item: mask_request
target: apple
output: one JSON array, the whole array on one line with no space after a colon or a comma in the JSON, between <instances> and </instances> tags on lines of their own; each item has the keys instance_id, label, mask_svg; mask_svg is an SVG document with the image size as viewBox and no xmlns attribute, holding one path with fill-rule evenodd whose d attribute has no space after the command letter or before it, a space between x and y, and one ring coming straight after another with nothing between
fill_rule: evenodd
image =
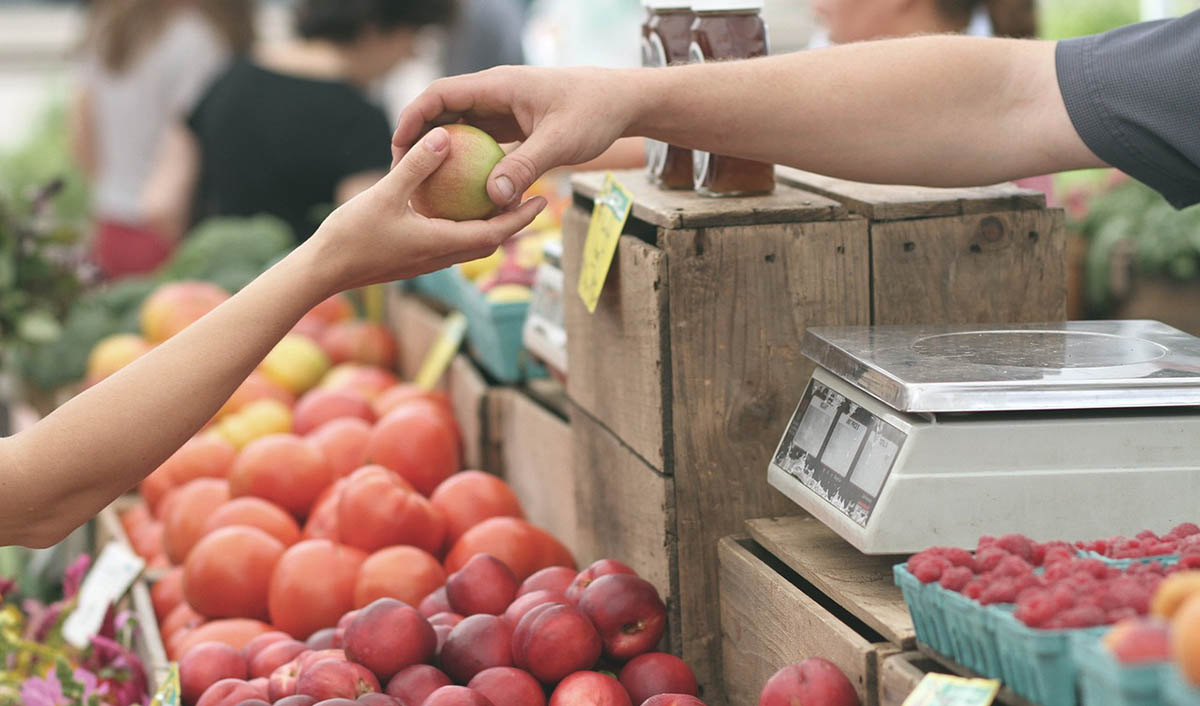
<instances>
[{"instance_id":1,"label":"apple","mask_svg":"<svg viewBox=\"0 0 1200 706\"><path fill-rule=\"evenodd\" d=\"M604 654L613 659L624 661L653 650L660 640L665 630L667 616L666 607L652 584L632 574L616 573L600 577L587 586L579 600L579 608L592 621L604 642Z\"/></svg>"},{"instance_id":2,"label":"apple","mask_svg":"<svg viewBox=\"0 0 1200 706\"><path fill-rule=\"evenodd\" d=\"M635 571L621 562L610 559L602 559L594 563L579 573L565 591L566 596L571 603L578 603L584 590L594 581L606 575L621 574L636 575Z\"/></svg>"},{"instance_id":3,"label":"apple","mask_svg":"<svg viewBox=\"0 0 1200 706\"><path fill-rule=\"evenodd\" d=\"M455 124L443 126L449 137L449 152L441 166L414 191L411 198L412 205L417 212L428 217L461 221L487 218L498 210L487 193L487 181L493 169L504 156L504 152L492 137L480 129L468 125Z\"/></svg>"},{"instance_id":4,"label":"apple","mask_svg":"<svg viewBox=\"0 0 1200 706\"><path fill-rule=\"evenodd\" d=\"M454 612L464 615L484 614L497 615L504 613L515 597L520 583L513 571L502 561L488 554L476 554L459 570L448 577L445 588L448 600Z\"/></svg>"},{"instance_id":5,"label":"apple","mask_svg":"<svg viewBox=\"0 0 1200 706\"><path fill-rule=\"evenodd\" d=\"M467 683L475 674L492 667L512 665L512 653L513 631L502 619L494 615L478 614L466 618L451 630L441 652L441 664L444 671L458 683Z\"/></svg>"},{"instance_id":6,"label":"apple","mask_svg":"<svg viewBox=\"0 0 1200 706\"><path fill-rule=\"evenodd\" d=\"M309 649L305 644L292 639L272 643L259 651L249 663L249 675L254 678L269 678L275 670L293 660Z\"/></svg>"},{"instance_id":7,"label":"apple","mask_svg":"<svg viewBox=\"0 0 1200 706\"><path fill-rule=\"evenodd\" d=\"M336 628L325 628L312 633L305 642L310 650L318 650L335 649L339 646L335 644L337 636L337 632Z\"/></svg>"},{"instance_id":8,"label":"apple","mask_svg":"<svg viewBox=\"0 0 1200 706\"><path fill-rule=\"evenodd\" d=\"M579 574L572 568L555 566L540 570L529 576L520 586L517 595L519 597L532 592L542 590L556 591L564 594Z\"/></svg>"},{"instance_id":9,"label":"apple","mask_svg":"<svg viewBox=\"0 0 1200 706\"><path fill-rule=\"evenodd\" d=\"M541 684L528 672L511 667L495 667L480 672L471 679L467 686L485 696L495 706L546 706L546 698Z\"/></svg>"},{"instance_id":10,"label":"apple","mask_svg":"<svg viewBox=\"0 0 1200 706\"><path fill-rule=\"evenodd\" d=\"M549 701L549 706L632 706L629 696L625 690L615 678L598 672L588 671L581 671L570 675L561 681L553 692Z\"/></svg>"},{"instance_id":11,"label":"apple","mask_svg":"<svg viewBox=\"0 0 1200 706\"><path fill-rule=\"evenodd\" d=\"M520 596L509 605L504 614L504 618L514 629L525 615L535 607L548 603L568 603L564 593L548 590L538 590L533 592Z\"/></svg>"},{"instance_id":12,"label":"apple","mask_svg":"<svg viewBox=\"0 0 1200 706\"><path fill-rule=\"evenodd\" d=\"M648 699L642 702L641 706L706 706L703 702L694 696L686 694L659 694Z\"/></svg>"},{"instance_id":13,"label":"apple","mask_svg":"<svg viewBox=\"0 0 1200 706\"><path fill-rule=\"evenodd\" d=\"M698 686L693 672L683 660L673 655L656 652L641 655L629 661L619 673L619 680L629 693L632 701L639 704L654 696L662 694L681 694L698 696Z\"/></svg>"},{"instance_id":14,"label":"apple","mask_svg":"<svg viewBox=\"0 0 1200 706\"><path fill-rule=\"evenodd\" d=\"M434 656L437 644L436 634L431 624L414 608L396 599L380 598L360 610L346 629L345 650L348 659L369 668L381 683L385 683L404 668L427 661Z\"/></svg>"},{"instance_id":15,"label":"apple","mask_svg":"<svg viewBox=\"0 0 1200 706\"><path fill-rule=\"evenodd\" d=\"M309 695L319 699L346 698L353 699L363 694L380 691L380 685L375 676L366 668L356 663L334 659L325 659L303 667L297 681L297 692Z\"/></svg>"},{"instance_id":16,"label":"apple","mask_svg":"<svg viewBox=\"0 0 1200 706\"><path fill-rule=\"evenodd\" d=\"M449 603L445 586L443 586L427 596L421 602L418 609L427 618L439 613L448 612L454 612Z\"/></svg>"},{"instance_id":17,"label":"apple","mask_svg":"<svg viewBox=\"0 0 1200 706\"><path fill-rule=\"evenodd\" d=\"M261 692L258 687L240 679L223 679L210 686L196 702L196 706L235 706L246 700L264 698L268 695Z\"/></svg>"},{"instance_id":18,"label":"apple","mask_svg":"<svg viewBox=\"0 0 1200 706\"><path fill-rule=\"evenodd\" d=\"M530 611L520 622L513 638L513 658L516 666L527 670L542 683L552 684L575 672L592 668L600 657L603 646L601 638L593 624L581 610L568 604L545 604Z\"/></svg>"},{"instance_id":19,"label":"apple","mask_svg":"<svg viewBox=\"0 0 1200 706\"><path fill-rule=\"evenodd\" d=\"M184 702L188 704L195 704L210 686L227 679L247 680L247 667L245 659L241 652L225 644L216 642L205 642L194 647L185 654L179 665L179 674L181 690Z\"/></svg>"},{"instance_id":20,"label":"apple","mask_svg":"<svg viewBox=\"0 0 1200 706\"><path fill-rule=\"evenodd\" d=\"M420 705L435 691L444 686L452 685L453 681L445 673L433 666L424 664L418 664L406 668L397 673L388 683L385 692L399 701L403 706Z\"/></svg>"},{"instance_id":21,"label":"apple","mask_svg":"<svg viewBox=\"0 0 1200 706\"><path fill-rule=\"evenodd\" d=\"M785 667L773 675L767 682L759 698L759 706L791 706L795 704L820 704L824 706L859 706L858 695L850 681L835 664L820 658L809 658L799 663Z\"/></svg>"}]
</instances>

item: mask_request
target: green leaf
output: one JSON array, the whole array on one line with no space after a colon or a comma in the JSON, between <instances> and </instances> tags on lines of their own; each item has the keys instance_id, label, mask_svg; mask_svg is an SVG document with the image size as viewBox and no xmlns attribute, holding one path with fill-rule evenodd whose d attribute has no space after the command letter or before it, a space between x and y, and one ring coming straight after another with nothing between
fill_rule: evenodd
<instances>
[{"instance_id":1,"label":"green leaf","mask_svg":"<svg viewBox=\"0 0 1200 706\"><path fill-rule=\"evenodd\" d=\"M62 328L56 318L51 314L43 310L35 310L22 315L18 322L17 333L18 337L24 341L37 344L50 342L56 340L61 336Z\"/></svg>"}]
</instances>

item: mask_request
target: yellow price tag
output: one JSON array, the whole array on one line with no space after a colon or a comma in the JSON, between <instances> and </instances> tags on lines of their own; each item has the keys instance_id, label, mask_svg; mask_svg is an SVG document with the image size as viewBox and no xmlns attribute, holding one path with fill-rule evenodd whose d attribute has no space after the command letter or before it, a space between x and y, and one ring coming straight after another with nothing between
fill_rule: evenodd
<instances>
[{"instance_id":1,"label":"yellow price tag","mask_svg":"<svg viewBox=\"0 0 1200 706\"><path fill-rule=\"evenodd\" d=\"M467 317L460 312L453 312L444 319L440 335L428 352L415 378L415 384L426 391L435 388L461 346L468 325Z\"/></svg>"},{"instance_id":2,"label":"yellow price tag","mask_svg":"<svg viewBox=\"0 0 1200 706\"><path fill-rule=\"evenodd\" d=\"M180 706L181 702L181 693L178 664L172 661L169 666L167 674L151 702L151 706Z\"/></svg>"},{"instance_id":3,"label":"yellow price tag","mask_svg":"<svg viewBox=\"0 0 1200 706\"><path fill-rule=\"evenodd\" d=\"M905 700L901 706L990 706L998 694L1001 686L1000 681L991 679L971 679L937 673L928 673Z\"/></svg>"},{"instance_id":4,"label":"yellow price tag","mask_svg":"<svg viewBox=\"0 0 1200 706\"><path fill-rule=\"evenodd\" d=\"M618 182L611 172L606 174L603 190L597 195L584 246L578 288L578 292L589 312L594 313L624 226L632 207L633 199L629 191Z\"/></svg>"}]
</instances>

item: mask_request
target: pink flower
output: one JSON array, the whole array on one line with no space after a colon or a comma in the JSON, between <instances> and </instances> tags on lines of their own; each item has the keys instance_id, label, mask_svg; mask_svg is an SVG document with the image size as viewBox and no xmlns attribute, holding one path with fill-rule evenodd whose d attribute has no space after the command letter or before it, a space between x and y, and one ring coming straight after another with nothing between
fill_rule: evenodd
<instances>
[{"instance_id":1,"label":"pink flower","mask_svg":"<svg viewBox=\"0 0 1200 706\"><path fill-rule=\"evenodd\" d=\"M68 701L63 692L62 686L55 673L51 671L45 678L32 677L25 680L21 687L21 693L22 703L26 706L69 706Z\"/></svg>"},{"instance_id":2,"label":"pink flower","mask_svg":"<svg viewBox=\"0 0 1200 706\"><path fill-rule=\"evenodd\" d=\"M91 556L84 554L76 559L64 572L63 585L64 599L69 600L75 597L78 592L91 564Z\"/></svg>"},{"instance_id":3,"label":"pink flower","mask_svg":"<svg viewBox=\"0 0 1200 706\"><path fill-rule=\"evenodd\" d=\"M6 597L16 589L16 582L12 580L0 577L0 603L3 603Z\"/></svg>"}]
</instances>

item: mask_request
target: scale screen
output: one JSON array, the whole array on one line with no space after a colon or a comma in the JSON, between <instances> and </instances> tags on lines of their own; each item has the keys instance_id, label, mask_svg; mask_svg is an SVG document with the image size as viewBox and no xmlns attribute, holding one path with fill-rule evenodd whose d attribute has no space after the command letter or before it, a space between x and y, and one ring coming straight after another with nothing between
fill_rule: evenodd
<instances>
[{"instance_id":1,"label":"scale screen","mask_svg":"<svg viewBox=\"0 0 1200 706\"><path fill-rule=\"evenodd\" d=\"M806 390L776 452L774 464L793 477L860 526L867 525L879 496L906 439L906 433L814 378Z\"/></svg>"}]
</instances>

